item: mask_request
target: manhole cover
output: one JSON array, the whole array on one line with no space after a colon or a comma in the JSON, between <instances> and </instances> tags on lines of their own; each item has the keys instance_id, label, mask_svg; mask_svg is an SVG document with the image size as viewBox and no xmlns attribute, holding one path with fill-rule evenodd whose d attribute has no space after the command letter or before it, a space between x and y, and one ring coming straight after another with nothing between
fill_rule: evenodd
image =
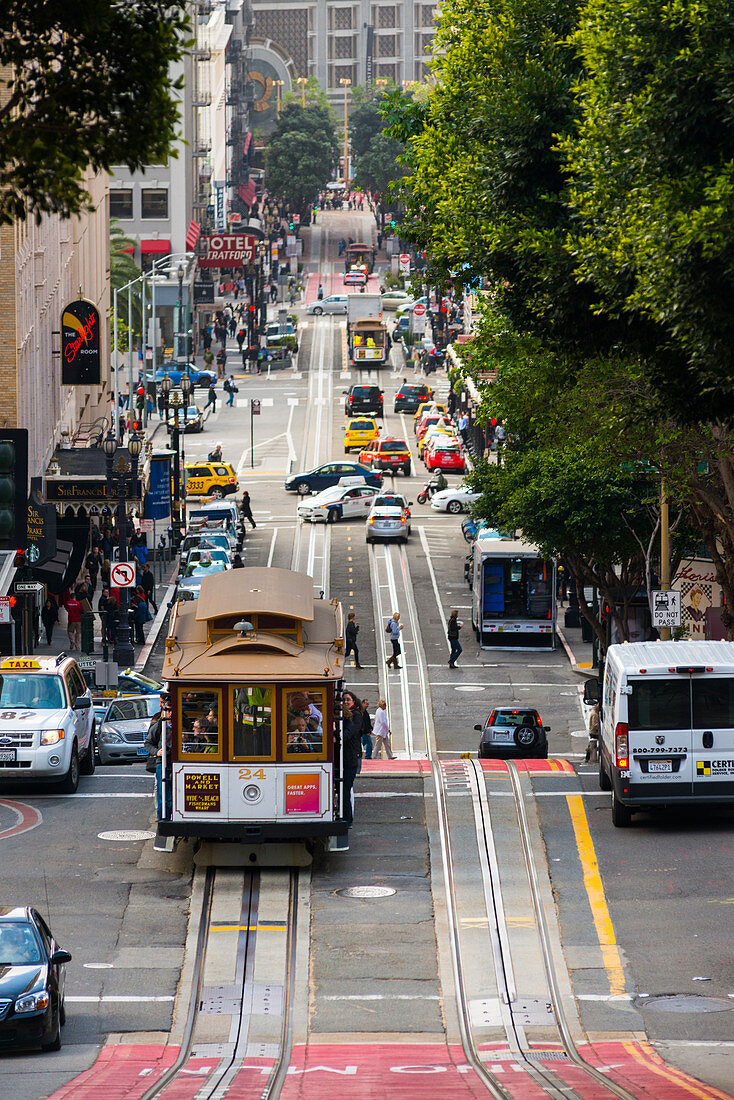
<instances>
[{"instance_id":1,"label":"manhole cover","mask_svg":"<svg viewBox=\"0 0 734 1100\"><path fill-rule=\"evenodd\" d=\"M363 899L384 898L395 894L396 890L392 888L377 886L357 886L355 887L340 889L335 892L340 896Z\"/></svg>"},{"instance_id":2,"label":"manhole cover","mask_svg":"<svg viewBox=\"0 0 734 1100\"><path fill-rule=\"evenodd\" d=\"M732 1011L732 1004L722 999L701 997L693 995L670 995L668 996L655 997L638 1004L643 1009L650 1009L666 1012L695 1013L702 1013Z\"/></svg>"},{"instance_id":3,"label":"manhole cover","mask_svg":"<svg viewBox=\"0 0 734 1100\"><path fill-rule=\"evenodd\" d=\"M111 841L147 841L155 838L155 832L148 830L111 830L98 834L99 839Z\"/></svg>"}]
</instances>

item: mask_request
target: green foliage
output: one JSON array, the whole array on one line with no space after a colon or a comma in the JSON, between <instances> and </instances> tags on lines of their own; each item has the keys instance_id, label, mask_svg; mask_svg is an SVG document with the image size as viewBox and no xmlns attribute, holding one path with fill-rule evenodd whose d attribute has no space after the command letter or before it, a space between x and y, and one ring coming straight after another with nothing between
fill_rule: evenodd
<instances>
[{"instance_id":1,"label":"green foliage","mask_svg":"<svg viewBox=\"0 0 734 1100\"><path fill-rule=\"evenodd\" d=\"M121 3L117 0L70 0L41 3L0 0L0 59L5 93L0 111L0 224L53 211L68 217L90 207L82 176L87 167L102 172L122 163L132 170L175 156L178 110L169 67L183 56L188 25L183 0L138 0L134 3Z\"/></svg>"},{"instance_id":2,"label":"green foliage","mask_svg":"<svg viewBox=\"0 0 734 1100\"><path fill-rule=\"evenodd\" d=\"M330 109L318 101L308 101L305 110L296 100L286 104L266 150L266 181L270 193L284 198L294 210L305 213L316 194L328 181L338 153L334 116Z\"/></svg>"},{"instance_id":3,"label":"green foliage","mask_svg":"<svg viewBox=\"0 0 734 1100\"><path fill-rule=\"evenodd\" d=\"M118 290L140 277L141 271L134 261L128 250L134 246L134 242L124 232L118 220L113 218L110 222L110 281L112 290ZM142 315L141 284L132 287L132 327L134 340L139 339L142 331ZM118 345L119 339L121 316L127 317L128 311L127 292L123 292L122 296L118 296ZM111 332L113 328L111 316Z\"/></svg>"},{"instance_id":4,"label":"green foliage","mask_svg":"<svg viewBox=\"0 0 734 1100\"><path fill-rule=\"evenodd\" d=\"M378 133L371 140L365 152L356 158L354 169L354 183L357 187L385 195L393 182L399 179L404 174L398 159L403 147L383 133Z\"/></svg>"},{"instance_id":5,"label":"green foliage","mask_svg":"<svg viewBox=\"0 0 734 1100\"><path fill-rule=\"evenodd\" d=\"M655 375L656 385L686 418L734 416L734 242L731 230L734 219L734 24L729 0L701 0L664 4L654 0L587 0L574 40L585 68L577 89L581 110L580 129L562 142L571 179L570 198L578 215L568 246L578 254L578 275L593 281L609 314L639 314L663 330L672 354Z\"/></svg>"}]
</instances>

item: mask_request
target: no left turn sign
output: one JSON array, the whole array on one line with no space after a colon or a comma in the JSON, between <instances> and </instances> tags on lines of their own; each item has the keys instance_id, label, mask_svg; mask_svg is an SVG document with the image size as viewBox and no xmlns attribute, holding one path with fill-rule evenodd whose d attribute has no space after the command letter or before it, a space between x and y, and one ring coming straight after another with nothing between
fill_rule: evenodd
<instances>
[{"instance_id":1,"label":"no left turn sign","mask_svg":"<svg viewBox=\"0 0 734 1100\"><path fill-rule=\"evenodd\" d=\"M110 575L112 587L134 587L136 574L135 567L132 563L124 562L113 564Z\"/></svg>"}]
</instances>

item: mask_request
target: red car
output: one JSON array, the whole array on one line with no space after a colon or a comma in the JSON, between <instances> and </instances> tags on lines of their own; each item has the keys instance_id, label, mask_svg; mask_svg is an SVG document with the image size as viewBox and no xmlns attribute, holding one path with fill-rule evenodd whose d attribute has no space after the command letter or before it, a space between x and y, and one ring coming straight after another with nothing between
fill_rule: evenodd
<instances>
[{"instance_id":1,"label":"red car","mask_svg":"<svg viewBox=\"0 0 734 1100\"><path fill-rule=\"evenodd\" d=\"M426 448L424 459L428 470L435 470L465 472L465 462L460 444L441 441L437 441Z\"/></svg>"}]
</instances>

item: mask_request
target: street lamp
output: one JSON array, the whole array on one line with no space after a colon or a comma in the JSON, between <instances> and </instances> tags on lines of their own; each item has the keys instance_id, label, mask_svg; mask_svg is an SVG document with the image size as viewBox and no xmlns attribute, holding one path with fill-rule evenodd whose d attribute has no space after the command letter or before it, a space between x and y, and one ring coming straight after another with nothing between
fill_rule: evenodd
<instances>
[{"instance_id":1,"label":"street lamp","mask_svg":"<svg viewBox=\"0 0 734 1100\"><path fill-rule=\"evenodd\" d=\"M172 432L172 449L175 453L174 480L174 507L176 515L175 529L180 534L180 485L179 432L179 412L183 404L181 392L175 388L170 394L169 401L174 413L174 422Z\"/></svg>"},{"instance_id":2,"label":"street lamp","mask_svg":"<svg viewBox=\"0 0 734 1100\"><path fill-rule=\"evenodd\" d=\"M348 125L347 102L347 89L352 83L351 79L347 78L341 78L340 83L344 88L344 188L347 189L348 173Z\"/></svg>"},{"instance_id":3,"label":"street lamp","mask_svg":"<svg viewBox=\"0 0 734 1100\"><path fill-rule=\"evenodd\" d=\"M185 343L182 350L183 316L183 281L185 272L183 266L180 262L177 270L178 284L178 334L176 337L177 357L177 361L180 365L183 356L185 358L186 354Z\"/></svg>"},{"instance_id":4,"label":"street lamp","mask_svg":"<svg viewBox=\"0 0 734 1100\"><path fill-rule=\"evenodd\" d=\"M281 118L280 117L280 89L284 84L284 80L275 80L272 82L276 85L277 101L277 105L276 109L277 113L277 119Z\"/></svg>"},{"instance_id":5,"label":"street lamp","mask_svg":"<svg viewBox=\"0 0 734 1100\"><path fill-rule=\"evenodd\" d=\"M118 563L128 562L127 517L126 505L128 482L131 482L133 494L136 488L138 473L138 462L143 446L143 441L135 430L129 436L127 447L131 462L118 445L115 432L110 429L102 445L106 457L107 479L110 488L116 492L117 499L118 551ZM113 659L119 667L126 668L134 664L134 652L130 636L128 587L119 587L119 616L116 639L113 650Z\"/></svg>"},{"instance_id":6,"label":"street lamp","mask_svg":"<svg viewBox=\"0 0 734 1100\"><path fill-rule=\"evenodd\" d=\"M181 380L180 385L183 397L184 418L183 429L183 434L181 440L181 449L182 455L181 462L183 469L183 480L181 484L181 496L183 527L186 528L186 495L185 450L185 435L187 414L190 398L193 388L193 384L191 379L188 374L184 374Z\"/></svg>"}]
</instances>

